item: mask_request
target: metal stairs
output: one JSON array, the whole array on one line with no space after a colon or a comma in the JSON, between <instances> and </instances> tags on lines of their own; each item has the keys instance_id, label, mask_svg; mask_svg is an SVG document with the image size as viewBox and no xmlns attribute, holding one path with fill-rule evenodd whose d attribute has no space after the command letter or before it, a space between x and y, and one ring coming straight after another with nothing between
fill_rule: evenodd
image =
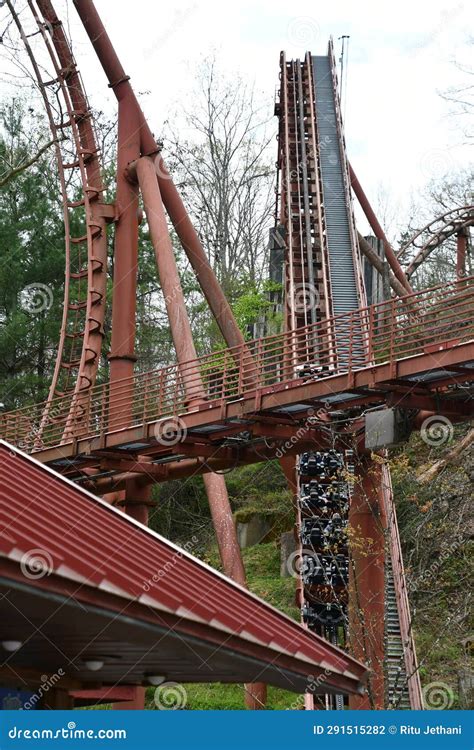
<instances>
[{"instance_id":1,"label":"metal stairs","mask_svg":"<svg viewBox=\"0 0 474 750\"><path fill-rule=\"evenodd\" d=\"M397 604L391 559L387 553L385 575L385 640L386 698L386 704L390 709L411 710L410 697L408 687L403 643L401 633L400 622Z\"/></svg>"}]
</instances>

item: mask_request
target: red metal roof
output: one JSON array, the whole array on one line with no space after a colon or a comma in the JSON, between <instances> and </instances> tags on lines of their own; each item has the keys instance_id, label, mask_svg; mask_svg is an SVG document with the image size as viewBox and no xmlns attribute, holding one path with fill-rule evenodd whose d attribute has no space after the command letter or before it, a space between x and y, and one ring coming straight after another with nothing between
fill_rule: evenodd
<instances>
[{"instance_id":1,"label":"red metal roof","mask_svg":"<svg viewBox=\"0 0 474 750\"><path fill-rule=\"evenodd\" d=\"M268 665L264 675L266 682L283 685L278 673L285 675L284 687L300 692L314 674L319 676L317 691L359 691L366 674L366 668L349 656L172 543L18 450L0 440L0 576L46 592L61 592L79 602L126 614L135 622L157 623L201 645L211 644L213 652L229 655L227 661L219 665L218 676L199 669L194 679L200 681L222 679L237 681L262 679L257 665ZM46 561L44 574L36 577L24 573L25 561L32 550ZM192 681L194 673L181 665L180 674ZM0 639L4 639L8 629L0 625ZM110 680L126 682L115 673Z\"/></svg>"}]
</instances>

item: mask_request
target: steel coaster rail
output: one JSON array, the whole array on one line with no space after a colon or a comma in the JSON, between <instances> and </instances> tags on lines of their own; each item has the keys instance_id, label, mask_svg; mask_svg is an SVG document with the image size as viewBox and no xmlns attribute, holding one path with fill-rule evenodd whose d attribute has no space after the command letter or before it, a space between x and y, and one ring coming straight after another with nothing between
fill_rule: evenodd
<instances>
[{"instance_id":1,"label":"steel coaster rail","mask_svg":"<svg viewBox=\"0 0 474 750\"><path fill-rule=\"evenodd\" d=\"M61 37L63 49L70 48L57 18L51 18L49 2L38 2L38 8L29 0L27 5L38 27L40 37L44 43L53 66L55 79L45 81L21 20L11 1L6 1L26 49L45 107L50 128L56 144L56 154L62 198L65 233L65 275L63 315L56 361L43 417L46 424L52 403L58 395L74 391L78 393L94 384L98 368L102 341L105 308L106 260L105 218L102 214L102 181L99 155L92 123L92 117L72 55L62 60L57 56L50 36ZM85 228L83 237L73 237L71 233L71 218L78 215ZM54 91L59 107L52 105L49 93ZM70 197L68 192L79 187L82 195ZM41 425L38 429L37 440L41 440Z\"/></svg>"},{"instance_id":2,"label":"steel coaster rail","mask_svg":"<svg viewBox=\"0 0 474 750\"><path fill-rule=\"evenodd\" d=\"M384 463L382 470L385 510L394 581L401 583L395 586L396 602L399 615L400 633L403 650L403 657L406 677L412 710L419 710L423 709L422 691L411 617L405 573L396 512L394 503L391 476L388 468ZM403 686L394 685L394 693ZM393 695L393 699L397 700L397 696ZM396 703L392 708L397 708Z\"/></svg>"},{"instance_id":3,"label":"steel coaster rail","mask_svg":"<svg viewBox=\"0 0 474 750\"><path fill-rule=\"evenodd\" d=\"M398 253L400 259L405 255L410 248L418 249L417 254L410 260L405 272L409 280L432 252L438 248L441 244L454 235L456 235L474 225L474 205L454 209L434 219L413 235L410 239ZM424 239L420 246L417 242L417 240L426 236L427 234L429 239Z\"/></svg>"},{"instance_id":4,"label":"steel coaster rail","mask_svg":"<svg viewBox=\"0 0 474 750\"><path fill-rule=\"evenodd\" d=\"M474 205L464 205L466 206L457 207L437 216L432 219L420 229L416 231L397 253L397 257L401 260L408 250L412 247L421 250L426 243L425 241L417 242L422 236L427 233L431 234L433 238L437 236L439 232L451 227L456 231L456 226L458 222L474 224Z\"/></svg>"}]
</instances>

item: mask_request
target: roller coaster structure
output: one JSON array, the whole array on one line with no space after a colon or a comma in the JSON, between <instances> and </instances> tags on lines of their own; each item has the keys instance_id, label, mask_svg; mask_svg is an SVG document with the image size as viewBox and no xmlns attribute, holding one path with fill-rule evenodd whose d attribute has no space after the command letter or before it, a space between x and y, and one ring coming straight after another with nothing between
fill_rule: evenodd
<instances>
[{"instance_id":1,"label":"roller coaster structure","mask_svg":"<svg viewBox=\"0 0 474 750\"><path fill-rule=\"evenodd\" d=\"M471 385L474 378L473 279L466 277L465 262L473 216L472 205L451 211L423 228L397 255L391 247L347 159L332 46L324 57L307 53L303 61L280 60L277 217L273 238L284 254L285 332L250 342L245 341L117 55L91 0L74 0L74 4L118 102L118 143L115 202L105 203L100 158L91 111L67 36L50 0L27 0L28 22L10 0L6 3L28 54L55 141L65 227L64 312L52 384L46 403L0 415L0 435L75 481L121 505L138 520L147 523L151 484L197 473L203 473L224 571L244 585L245 574L224 479L217 470L278 457L294 495L299 555L297 600L306 625L349 649L373 671L367 695L349 699L351 708L423 707L389 472L383 454L373 457L364 445L364 413L392 406L411 414L415 426L434 413L461 422L472 415ZM178 363L146 374L134 375L136 291L140 194L146 214ZM197 359L165 214L172 223L228 348ZM353 191L383 248L398 295L368 305L365 296L360 241L352 208ZM439 244L454 235L457 239L457 280L441 288L414 292L409 282L418 267ZM114 269L109 383L95 383L103 344L107 270L107 225L114 224ZM46 81L31 44L30 22L43 41L55 76ZM260 709L265 703L265 685L247 686L247 706ZM344 707L342 695L318 704L308 695L306 708ZM346 506L332 506L336 483ZM351 534L369 545L362 555ZM72 225L82 224L83 232L72 237Z\"/></svg>"}]
</instances>

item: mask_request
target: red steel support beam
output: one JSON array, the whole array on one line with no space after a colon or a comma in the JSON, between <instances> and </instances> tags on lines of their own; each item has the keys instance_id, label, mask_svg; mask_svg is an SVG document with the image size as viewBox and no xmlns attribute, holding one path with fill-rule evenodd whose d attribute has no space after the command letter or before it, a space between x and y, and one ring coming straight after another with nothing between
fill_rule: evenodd
<instances>
[{"instance_id":1,"label":"red steel support beam","mask_svg":"<svg viewBox=\"0 0 474 750\"><path fill-rule=\"evenodd\" d=\"M118 132L116 186L116 205L117 217L115 225L112 304L111 346L109 355L110 369L110 422L112 429L115 415L113 391L117 382L125 378L130 378L130 395L127 402L119 404L117 418L123 418L123 407L129 412L131 421L133 398L133 388L132 379L135 361L136 303L138 252L139 199L138 186L132 184L126 179L125 170L129 162L140 157L140 123L135 103L130 96L125 96L118 103ZM123 506L125 512L143 525L148 525L149 507L151 503L151 485L143 486L133 477L125 483L125 491L113 493L108 499ZM143 687L131 686L133 696L131 700L111 704L114 710L142 710L145 705L145 691Z\"/></svg>"},{"instance_id":2,"label":"red steel support beam","mask_svg":"<svg viewBox=\"0 0 474 750\"><path fill-rule=\"evenodd\" d=\"M349 582L349 617L350 649L352 654L361 658L371 671L368 684L368 694L349 698L349 705L351 709L383 710L385 701L384 688L384 637L385 603L385 528L382 465L369 458L364 458L360 463L350 507L349 516L351 547L351 558Z\"/></svg>"},{"instance_id":3,"label":"red steel support beam","mask_svg":"<svg viewBox=\"0 0 474 750\"><path fill-rule=\"evenodd\" d=\"M135 164L139 185L141 190L151 238L155 251L159 275L166 306L177 357L178 363L183 364L197 358L176 262L169 234L159 186L153 162L150 157L143 157ZM214 473L208 473L203 477L224 570L227 575L242 585L246 586L246 576L224 477ZM188 379L183 378L189 401L204 400L204 389L200 380L198 371L194 372L187 367ZM266 700L266 687L262 684L247 685L246 702L249 708L263 708Z\"/></svg>"},{"instance_id":4,"label":"red steel support beam","mask_svg":"<svg viewBox=\"0 0 474 750\"><path fill-rule=\"evenodd\" d=\"M357 198L376 237L384 243L385 256L395 276L405 289L408 294L413 293L413 290L384 232L354 171L349 163L349 168L351 185Z\"/></svg>"},{"instance_id":5,"label":"red steel support beam","mask_svg":"<svg viewBox=\"0 0 474 750\"><path fill-rule=\"evenodd\" d=\"M242 344L244 340L229 304L217 280L195 229L161 156L158 155L155 162L162 199L183 247L195 272L207 301L228 346L233 347ZM141 110L130 83L101 20L91 0L74 0L75 7L87 32L111 86L118 100L129 96L135 102L140 122L141 155L158 154L159 148Z\"/></svg>"},{"instance_id":6,"label":"red steel support beam","mask_svg":"<svg viewBox=\"0 0 474 750\"><path fill-rule=\"evenodd\" d=\"M151 238L155 251L160 281L165 300L171 330L179 365L196 359L196 353L177 266L170 238L158 183L153 162L149 157L142 157L136 164L137 176L141 190ZM216 474L204 475L204 478L224 569L227 575L243 585L247 583L224 478ZM184 382L188 398L195 402L204 400L204 389L198 373L187 367Z\"/></svg>"},{"instance_id":7,"label":"red steel support beam","mask_svg":"<svg viewBox=\"0 0 474 750\"><path fill-rule=\"evenodd\" d=\"M94 385L103 342L103 324L105 313L106 290L107 246L106 222L102 207L103 186L100 161L95 137L90 118L86 116L77 119L77 128L80 135L80 146L85 152L89 152L88 157L84 162L84 167L88 188L92 188L96 197L89 199L89 215L85 217L88 224L98 230L94 237L89 235L91 245L88 251L94 255L103 271L94 274L95 281L89 280L89 285L94 285L97 298L92 316L91 300L88 301L80 366L75 388L78 394L84 387L84 379L88 385ZM72 106L77 113L89 113L89 108L80 77L70 50L69 44L60 21L52 5L50 0L37 0L37 5L51 34L51 40L56 52L58 64L68 74L63 76ZM34 12L38 23L42 20ZM89 265L89 277L91 272Z\"/></svg>"},{"instance_id":8,"label":"red steel support beam","mask_svg":"<svg viewBox=\"0 0 474 750\"><path fill-rule=\"evenodd\" d=\"M116 203L117 219L115 227L113 274L111 347L109 357L111 382L125 378L132 378L135 359L135 346L136 290L138 253L139 197L138 185L128 182L124 173L128 163L139 158L140 150L139 116L133 101L129 96L119 101L118 112L118 140L116 186Z\"/></svg>"},{"instance_id":9,"label":"red steel support beam","mask_svg":"<svg viewBox=\"0 0 474 750\"><path fill-rule=\"evenodd\" d=\"M123 420L125 409L132 420L133 384L132 378L135 360L136 300L138 253L139 200L138 186L129 182L125 175L125 170L129 162L140 157L140 122L134 99L126 95L118 102L118 139L116 185L116 205L117 217L115 228L112 305L111 350L109 354L110 368L110 412L109 419L112 430L116 419ZM148 522L148 508L151 503L151 487L140 486L133 478L126 483L126 491L112 493L107 499L112 502L124 505L124 511L146 526ZM129 399L124 398L123 387L124 379L129 379L130 387ZM121 387L121 403L115 406L114 391L115 387Z\"/></svg>"}]
</instances>

